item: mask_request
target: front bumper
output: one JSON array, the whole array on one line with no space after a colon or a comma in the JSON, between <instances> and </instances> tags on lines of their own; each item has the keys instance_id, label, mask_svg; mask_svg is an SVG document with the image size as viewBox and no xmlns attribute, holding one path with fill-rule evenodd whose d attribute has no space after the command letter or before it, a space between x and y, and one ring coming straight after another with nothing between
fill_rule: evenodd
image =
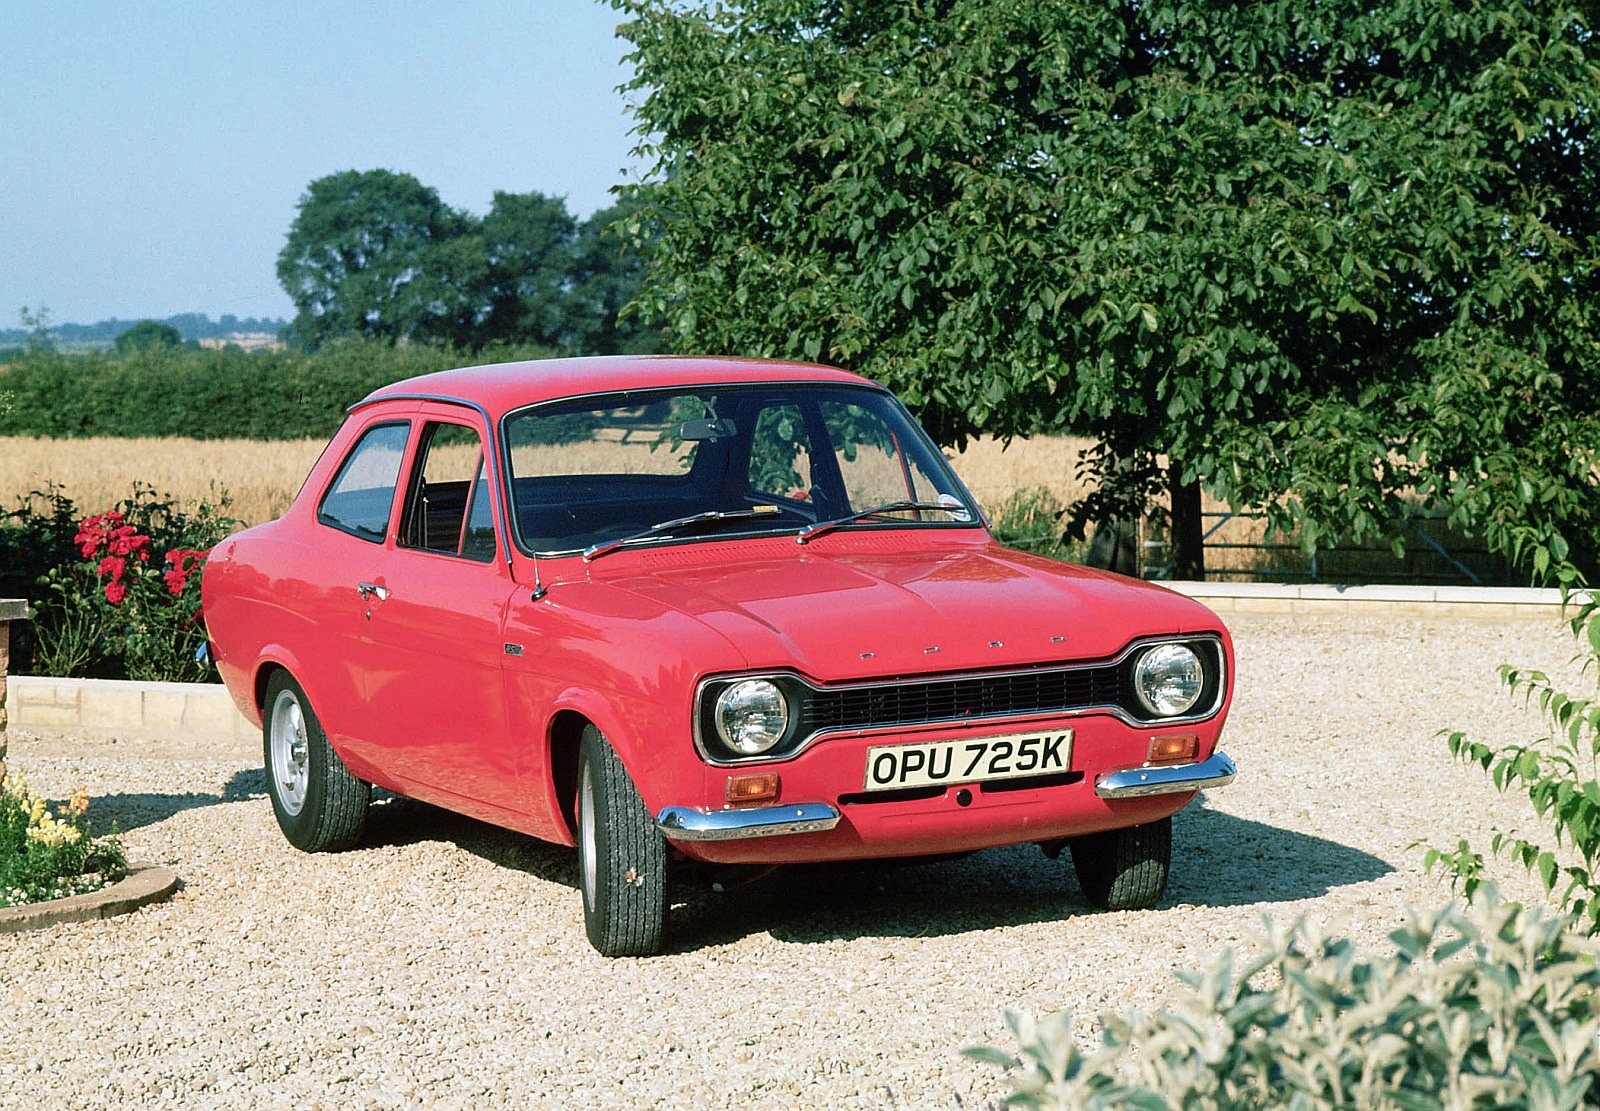
<instances>
[{"instance_id":1,"label":"front bumper","mask_svg":"<svg viewBox=\"0 0 1600 1111\"><path fill-rule=\"evenodd\" d=\"M1232 782L1237 773L1235 764L1226 754L1218 752L1206 760L1195 763L1129 769L1108 773L1097 780L1094 794L1103 799L1122 799L1191 792L1202 789L1219 787Z\"/></svg>"},{"instance_id":2,"label":"front bumper","mask_svg":"<svg viewBox=\"0 0 1600 1111\"><path fill-rule=\"evenodd\" d=\"M839 809L819 802L712 811L678 806L665 807L656 817L656 825L668 839L676 841L720 841L831 830L841 819Z\"/></svg>"}]
</instances>

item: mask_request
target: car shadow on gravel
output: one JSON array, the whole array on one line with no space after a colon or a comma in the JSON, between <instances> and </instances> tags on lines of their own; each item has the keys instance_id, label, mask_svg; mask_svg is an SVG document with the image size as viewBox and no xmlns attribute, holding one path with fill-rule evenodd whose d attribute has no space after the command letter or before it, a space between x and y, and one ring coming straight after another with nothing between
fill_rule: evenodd
<instances>
[{"instance_id":1,"label":"car shadow on gravel","mask_svg":"<svg viewBox=\"0 0 1600 1111\"><path fill-rule=\"evenodd\" d=\"M152 825L185 811L220 804L265 797L265 772L260 769L245 769L235 773L219 793L204 793L192 792L181 794L143 793L118 793L96 796L92 799L89 815L96 833L109 831L113 825L122 833Z\"/></svg>"},{"instance_id":2,"label":"car shadow on gravel","mask_svg":"<svg viewBox=\"0 0 1600 1111\"><path fill-rule=\"evenodd\" d=\"M684 953L732 943L757 932L797 945L875 937L943 936L1055 920L1068 915L1095 913L1078 889L1068 853L1053 861L1031 844L927 863L876 862L688 872L675 886L668 950ZM1313 899L1341 887L1373 880L1394 871L1383 859L1337 842L1208 809L1201 803L1190 804L1175 820L1173 868L1162 909L1189 904L1218 907ZM427 840L445 840L498 866L515 869L565 887L576 887L576 853L411 800L390 796L373 807L363 845L401 845Z\"/></svg>"}]
</instances>

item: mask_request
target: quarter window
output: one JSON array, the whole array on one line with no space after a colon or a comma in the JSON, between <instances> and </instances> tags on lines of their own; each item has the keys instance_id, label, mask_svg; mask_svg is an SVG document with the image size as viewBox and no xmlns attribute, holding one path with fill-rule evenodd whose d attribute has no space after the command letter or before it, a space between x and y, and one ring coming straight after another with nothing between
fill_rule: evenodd
<instances>
[{"instance_id":1,"label":"quarter window","mask_svg":"<svg viewBox=\"0 0 1600 1111\"><path fill-rule=\"evenodd\" d=\"M481 439L475 428L447 423L432 423L425 428L418 466L406 499L406 516L402 536L403 546L485 562L493 561L496 550L488 482Z\"/></svg>"},{"instance_id":2,"label":"quarter window","mask_svg":"<svg viewBox=\"0 0 1600 1111\"><path fill-rule=\"evenodd\" d=\"M322 500L317 514L320 522L370 542L382 543L385 538L410 428L408 423L376 425L363 434L344 461Z\"/></svg>"}]
</instances>

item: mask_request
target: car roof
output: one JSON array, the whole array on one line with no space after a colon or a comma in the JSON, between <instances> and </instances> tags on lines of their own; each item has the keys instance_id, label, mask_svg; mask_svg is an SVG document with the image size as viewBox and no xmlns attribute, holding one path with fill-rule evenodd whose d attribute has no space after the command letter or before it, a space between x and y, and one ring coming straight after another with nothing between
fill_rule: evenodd
<instances>
[{"instance_id":1,"label":"car roof","mask_svg":"<svg viewBox=\"0 0 1600 1111\"><path fill-rule=\"evenodd\" d=\"M510 410L545 401L595 394L649 389L748 383L808 382L876 386L871 380L850 372L809 363L755 358L648 355L568 358L479 365L421 375L379 388L352 407L351 411L390 398L430 397L474 403L496 418Z\"/></svg>"}]
</instances>

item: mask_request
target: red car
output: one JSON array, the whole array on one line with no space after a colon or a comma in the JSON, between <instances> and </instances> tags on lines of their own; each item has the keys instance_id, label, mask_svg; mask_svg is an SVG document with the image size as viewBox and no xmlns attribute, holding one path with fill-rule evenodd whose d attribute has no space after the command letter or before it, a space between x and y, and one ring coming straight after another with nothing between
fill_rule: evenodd
<instances>
[{"instance_id":1,"label":"red car","mask_svg":"<svg viewBox=\"0 0 1600 1111\"><path fill-rule=\"evenodd\" d=\"M650 357L514 363L433 373L381 389L355 405L285 516L218 544L204 571L204 609L215 660L241 711L262 723L271 803L286 837L304 851L342 850L360 839L372 784L552 842L576 846L588 937L605 955L650 954L662 946L674 866L928 857L1033 841L1053 856L1069 847L1085 896L1109 908L1147 907L1163 893L1174 814L1200 789L1229 783L1235 767L1216 747L1231 695L1232 643L1220 620L1201 604L1156 586L1003 548L989 535L979 507L911 416L889 392L854 373L792 362Z\"/></svg>"}]
</instances>

